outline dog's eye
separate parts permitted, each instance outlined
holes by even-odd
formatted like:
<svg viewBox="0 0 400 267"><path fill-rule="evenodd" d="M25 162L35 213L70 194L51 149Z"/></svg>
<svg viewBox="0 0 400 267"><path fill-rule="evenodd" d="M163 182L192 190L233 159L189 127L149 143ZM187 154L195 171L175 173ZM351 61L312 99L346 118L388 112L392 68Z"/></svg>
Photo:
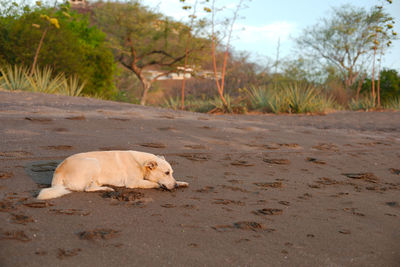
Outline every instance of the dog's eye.
<svg viewBox="0 0 400 267"><path fill-rule="evenodd" d="M170 173L170 171L165 172L166 175L169 175Z"/></svg>

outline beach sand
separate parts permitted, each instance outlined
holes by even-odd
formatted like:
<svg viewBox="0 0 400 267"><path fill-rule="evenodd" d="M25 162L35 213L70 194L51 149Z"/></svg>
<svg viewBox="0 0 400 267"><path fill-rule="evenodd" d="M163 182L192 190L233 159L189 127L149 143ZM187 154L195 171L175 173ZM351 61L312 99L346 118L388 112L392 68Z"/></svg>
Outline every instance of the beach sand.
<svg viewBox="0 0 400 267"><path fill-rule="evenodd" d="M400 112L338 112L325 115L213 115L185 112L84 98L28 93L12 93L2 91L0 98L0 266L292 266L400 266ZM142 190L117 188L115 193L94 192L90 193L77 192L49 201L39 201L34 198L41 188L49 186L53 172L58 163L72 154L95 150L138 150L165 156L174 169L174 177L191 185L187 188L181 188L171 192L153 189Z"/></svg>

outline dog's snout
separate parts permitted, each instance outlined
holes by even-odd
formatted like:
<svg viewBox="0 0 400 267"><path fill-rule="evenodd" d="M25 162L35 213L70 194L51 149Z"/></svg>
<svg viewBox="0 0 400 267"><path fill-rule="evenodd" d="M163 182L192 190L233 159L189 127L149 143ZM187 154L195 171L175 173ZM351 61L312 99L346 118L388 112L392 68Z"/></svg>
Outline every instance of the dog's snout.
<svg viewBox="0 0 400 267"><path fill-rule="evenodd" d="M179 186L176 182L174 185L174 188L178 188Z"/></svg>

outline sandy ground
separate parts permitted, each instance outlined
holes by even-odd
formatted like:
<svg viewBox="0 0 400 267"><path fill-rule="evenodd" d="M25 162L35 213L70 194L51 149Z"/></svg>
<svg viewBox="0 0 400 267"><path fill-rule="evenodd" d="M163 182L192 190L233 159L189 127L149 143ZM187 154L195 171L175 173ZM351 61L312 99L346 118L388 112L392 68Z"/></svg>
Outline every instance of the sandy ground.
<svg viewBox="0 0 400 267"><path fill-rule="evenodd" d="M173 111L90 99L38 94L0 92L0 266L299 266L400 266L400 112L340 112L322 116L226 115L222 116ZM190 183L190 187L171 192L159 190L131 190L117 189L115 194L93 193L75 193L43 203L34 198L40 189L49 185L55 165L69 155L85 151L115 149L139 150L164 155L174 168L176 178Z"/></svg>

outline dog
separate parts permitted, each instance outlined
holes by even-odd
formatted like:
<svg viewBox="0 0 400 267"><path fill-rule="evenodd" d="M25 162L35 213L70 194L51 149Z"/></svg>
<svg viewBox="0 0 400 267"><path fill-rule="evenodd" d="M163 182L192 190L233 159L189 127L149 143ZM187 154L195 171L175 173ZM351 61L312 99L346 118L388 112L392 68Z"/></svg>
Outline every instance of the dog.
<svg viewBox="0 0 400 267"><path fill-rule="evenodd" d="M67 158L57 166L53 176L51 187L47 188L41 190L37 198L41 200L56 198L70 193L73 191L83 191L87 192L102 191L114 191L113 189L104 185L132 188L163 188L169 190L179 187L187 187L189 183L176 181L173 176L173 171L171 165L167 162L163 156L158 156L149 153L136 151L95 151L76 154Z"/></svg>

